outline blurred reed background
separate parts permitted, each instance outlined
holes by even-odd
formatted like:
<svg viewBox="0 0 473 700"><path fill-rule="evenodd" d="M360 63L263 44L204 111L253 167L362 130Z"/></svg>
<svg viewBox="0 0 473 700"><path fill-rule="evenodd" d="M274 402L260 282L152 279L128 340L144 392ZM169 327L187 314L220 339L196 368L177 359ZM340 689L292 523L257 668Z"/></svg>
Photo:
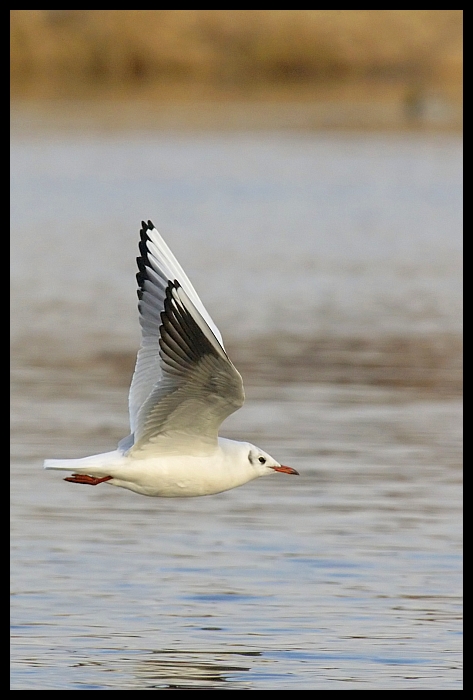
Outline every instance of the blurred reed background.
<svg viewBox="0 0 473 700"><path fill-rule="evenodd" d="M129 97L138 94L154 95L160 100L250 97L264 99L331 99L391 103L391 111L363 117L348 110L343 116L314 111L311 115L312 122L342 126L366 122L370 126L432 121L438 126L458 126L461 120L462 46L462 10L12 10L11 15L11 72L13 97L42 99L72 96Z"/></svg>
<svg viewBox="0 0 473 700"><path fill-rule="evenodd" d="M348 79L352 80L394 78L458 89L461 82L462 66L462 10L78 10L12 10L11 15L12 48L11 61L14 90L33 89L44 90L43 95L62 93L79 85L118 85L125 89L136 82L169 79L177 81L200 81L218 85L222 83L283 82Z"/></svg>

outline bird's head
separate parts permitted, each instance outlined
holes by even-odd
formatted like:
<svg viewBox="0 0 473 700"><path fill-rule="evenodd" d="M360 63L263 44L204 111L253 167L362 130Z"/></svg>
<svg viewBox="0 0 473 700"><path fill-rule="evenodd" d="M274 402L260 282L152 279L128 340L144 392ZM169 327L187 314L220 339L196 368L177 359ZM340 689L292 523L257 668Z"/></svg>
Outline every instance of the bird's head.
<svg viewBox="0 0 473 700"><path fill-rule="evenodd" d="M259 476L261 476L276 472L295 475L300 475L297 471L291 467L282 465L267 453L252 444L248 444L247 458L249 462L257 471Z"/></svg>

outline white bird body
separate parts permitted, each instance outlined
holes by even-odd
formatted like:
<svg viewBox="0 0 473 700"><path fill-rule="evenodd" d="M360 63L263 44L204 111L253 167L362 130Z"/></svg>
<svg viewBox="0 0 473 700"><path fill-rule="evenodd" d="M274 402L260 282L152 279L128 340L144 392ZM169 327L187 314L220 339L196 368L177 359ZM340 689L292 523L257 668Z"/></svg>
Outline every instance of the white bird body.
<svg viewBox="0 0 473 700"><path fill-rule="evenodd" d="M298 474L294 469L281 465L265 452L251 444L218 437L218 430L223 420L243 404L244 394L241 376L228 358L219 332L184 272L152 223L142 223L138 280L139 309L142 340L130 389L129 401L131 434L120 442L116 450L79 459L46 460L43 466L47 469L74 471L65 481L94 485L105 482L148 496L171 497L188 497L215 494L241 485L256 478L277 471L290 474Z"/></svg>
<svg viewBox="0 0 473 700"><path fill-rule="evenodd" d="M219 437L217 448L207 453L187 455L167 455L145 454L141 457L128 457L118 450L77 459L57 460L46 460L44 468L73 471L77 474L90 475L100 478L110 475L112 478L108 483L131 490L142 495L165 497L190 497L214 494L240 486L271 471L259 462L248 465L248 451L257 449L250 444Z"/></svg>

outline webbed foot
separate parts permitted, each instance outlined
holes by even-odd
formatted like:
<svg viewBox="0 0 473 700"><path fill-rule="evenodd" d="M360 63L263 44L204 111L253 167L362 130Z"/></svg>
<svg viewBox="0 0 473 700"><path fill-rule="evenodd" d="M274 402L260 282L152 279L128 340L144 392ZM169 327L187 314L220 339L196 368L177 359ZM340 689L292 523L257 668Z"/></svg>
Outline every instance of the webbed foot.
<svg viewBox="0 0 473 700"><path fill-rule="evenodd" d="M112 476L107 476L99 478L98 477L94 477L87 475L77 474L73 474L72 476L64 478L64 480L69 482L93 485L97 485L101 483L109 480L113 478Z"/></svg>

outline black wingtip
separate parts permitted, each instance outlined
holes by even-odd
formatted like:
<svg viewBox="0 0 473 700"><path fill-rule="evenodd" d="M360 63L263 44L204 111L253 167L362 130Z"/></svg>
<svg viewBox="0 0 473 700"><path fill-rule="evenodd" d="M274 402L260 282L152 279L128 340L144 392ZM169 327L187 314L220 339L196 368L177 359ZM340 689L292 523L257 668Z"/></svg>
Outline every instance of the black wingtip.
<svg viewBox="0 0 473 700"><path fill-rule="evenodd" d="M139 299L142 300L144 289L144 284L147 278L146 266L148 262L148 255L147 242L149 238L147 234L148 228L148 224L142 220L142 227L140 231L140 235L139 248L140 256L136 258L138 269L138 273L136 274L136 278L138 286L137 293Z"/></svg>
<svg viewBox="0 0 473 700"><path fill-rule="evenodd" d="M148 238L144 237L140 240L139 245L139 249L141 256L145 262L148 260L148 251L146 243L147 239Z"/></svg>
<svg viewBox="0 0 473 700"><path fill-rule="evenodd" d="M146 232L146 231L154 229L155 227L151 220L146 221L148 222L143 221L141 222L142 232Z"/></svg>
<svg viewBox="0 0 473 700"><path fill-rule="evenodd" d="M155 229L155 227L152 221L148 219L148 222L142 221L141 223L140 236L141 240L149 240L148 231Z"/></svg>
<svg viewBox="0 0 473 700"><path fill-rule="evenodd" d="M138 273L136 274L136 278L138 286L137 293L139 299L142 299L144 291L144 282L148 279L147 270L147 263L149 266L147 243L150 239L147 232L155 227L154 226L150 219L148 222L142 221L141 224L139 248L141 256L136 258L138 269Z"/></svg>

